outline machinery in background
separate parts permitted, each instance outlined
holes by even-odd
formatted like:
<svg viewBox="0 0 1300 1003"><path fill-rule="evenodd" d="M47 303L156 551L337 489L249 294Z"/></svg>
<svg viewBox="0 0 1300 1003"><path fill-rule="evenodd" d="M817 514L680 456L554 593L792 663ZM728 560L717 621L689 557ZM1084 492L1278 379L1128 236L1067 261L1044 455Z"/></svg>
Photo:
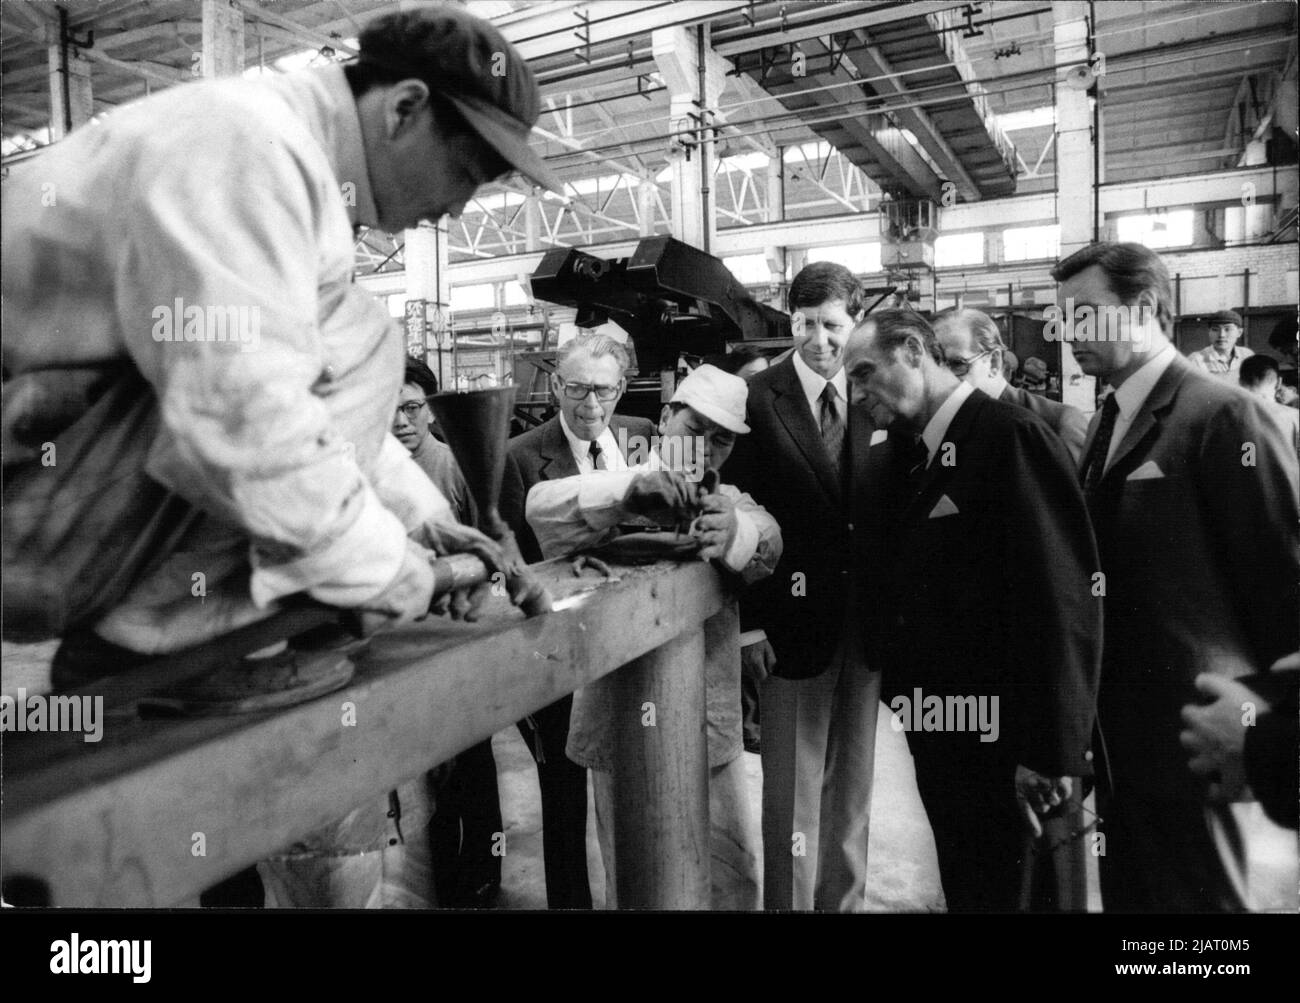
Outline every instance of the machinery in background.
<svg viewBox="0 0 1300 1003"><path fill-rule="evenodd" d="M581 328L595 328L611 321L629 333L637 370L620 407L620 412L657 419L661 405L674 391L679 358L683 355L703 356L727 351L727 343L788 341L792 335L787 315L755 300L719 259L671 237L657 236L641 240L630 258L604 259L575 248L556 248L546 253L530 279L534 298L577 309L576 324ZM542 358L535 363L540 370L547 360Z"/></svg>

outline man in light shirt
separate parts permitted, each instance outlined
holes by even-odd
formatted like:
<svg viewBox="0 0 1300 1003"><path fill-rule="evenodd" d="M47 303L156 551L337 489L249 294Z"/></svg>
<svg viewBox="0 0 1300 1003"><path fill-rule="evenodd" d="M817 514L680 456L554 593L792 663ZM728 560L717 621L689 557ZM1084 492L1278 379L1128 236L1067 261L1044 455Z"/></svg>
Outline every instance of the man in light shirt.
<svg viewBox="0 0 1300 1003"><path fill-rule="evenodd" d="M1279 392L1281 388L1280 365L1273 357L1265 355L1255 355L1243 362L1239 372L1239 380L1241 387L1262 401L1268 411L1290 442L1300 450L1300 410L1279 402Z"/></svg>
<svg viewBox="0 0 1300 1003"><path fill-rule="evenodd" d="M727 484L708 485L705 474L724 465L738 436L749 432L745 420L746 381L710 365L701 365L680 382L670 403L664 406L657 430L656 448L643 463L620 471L603 471L536 483L527 496L527 516L545 557L552 558L593 547L618 536L623 525L667 525L692 520L691 533L701 541L700 558L714 561L747 584L769 576L780 557L783 538L775 520L749 496ZM754 910L760 903L756 848L751 844L739 701L740 682L739 651L715 652L705 668L706 686L713 909ZM616 866L613 842L613 742L612 679L606 676L580 691L575 699L568 748L569 757L593 770L599 832L606 873L606 905L616 906Z"/></svg>
<svg viewBox="0 0 1300 1003"><path fill-rule="evenodd" d="M1173 296L1169 273L1159 255L1139 243L1100 243L1084 247L1055 266L1059 302L1112 319L1091 340L1074 343L1074 354L1084 372L1114 387L1092 422L1080 472L1098 541L1105 594L1105 654L1097 715L1107 770L1099 770L1099 807L1106 844L1100 862L1103 904L1108 911L1238 911L1251 903L1244 867L1253 839L1264 836L1260 814L1210 798L1210 779L1192 774L1179 739L1181 707L1201 699L1194 682L1201 672L1232 678L1266 670L1300 645L1295 612L1300 601L1300 506L1296 455L1261 401L1197 370L1170 342Z"/></svg>
<svg viewBox="0 0 1300 1003"><path fill-rule="evenodd" d="M1188 359L1198 369L1229 382L1235 382L1243 361L1255 355L1252 349L1238 344L1242 331L1242 319L1235 311L1225 310L1211 315L1208 322L1210 343L1204 348L1191 354Z"/></svg>
<svg viewBox="0 0 1300 1003"><path fill-rule="evenodd" d="M888 310L869 315L851 335L844 362L855 399L867 407L879 430L868 455L868 490L856 516L867 574L860 613L869 664L880 670L895 729L907 732L920 793L934 834L945 897L950 911L1009 911L1018 907L1027 833L1042 834L1040 817L1063 803L1090 769L1089 750L1100 661L1101 606L1089 589L1098 559L1073 463L1063 444L1042 419L1028 410L990 397L952 374L930 325L914 311Z"/></svg>
<svg viewBox="0 0 1300 1003"><path fill-rule="evenodd" d="M540 482L603 470L626 470L627 462L621 447L646 452L656 428L648 419L620 416L614 412L625 390L630 357L622 344L608 335L589 333L575 337L559 348L550 387L559 410L549 421L511 440L498 510L515 535L524 559L533 564L544 556L525 518L525 500L531 487ZM591 908L586 851L587 788L586 770L565 756L573 697L568 695L519 722L519 728L536 761L542 802L544 860L548 908Z"/></svg>

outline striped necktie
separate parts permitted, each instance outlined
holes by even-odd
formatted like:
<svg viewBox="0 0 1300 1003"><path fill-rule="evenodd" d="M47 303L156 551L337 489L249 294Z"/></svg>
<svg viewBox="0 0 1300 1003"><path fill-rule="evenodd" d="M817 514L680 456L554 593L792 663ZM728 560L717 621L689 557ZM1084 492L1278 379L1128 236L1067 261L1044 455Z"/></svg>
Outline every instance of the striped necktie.
<svg viewBox="0 0 1300 1003"><path fill-rule="evenodd" d="M833 467L838 474L841 470L845 431L845 421L837 403L838 394L834 384L828 381L820 397L820 428L822 440Z"/></svg>

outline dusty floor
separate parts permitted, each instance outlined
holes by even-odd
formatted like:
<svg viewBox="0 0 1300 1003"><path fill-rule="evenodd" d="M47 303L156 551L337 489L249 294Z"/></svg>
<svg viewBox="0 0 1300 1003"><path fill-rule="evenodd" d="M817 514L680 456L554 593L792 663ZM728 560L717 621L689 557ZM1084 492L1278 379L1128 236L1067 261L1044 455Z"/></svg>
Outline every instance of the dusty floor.
<svg viewBox="0 0 1300 1003"><path fill-rule="evenodd" d="M876 772L870 838L867 896L869 909L881 911L940 911L944 908L932 836L916 790L911 758L903 734L893 731L883 715L877 729ZM533 760L513 726L493 737L506 839L502 886L498 909L545 909L540 806ZM1258 909L1295 911L1300 905L1296 834L1264 822L1259 855L1250 861L1250 885L1256 892ZM13 696L20 686L32 694L48 690L48 666L54 644L16 645L5 642L0 651L0 692ZM589 787L588 856L592 895L597 909L604 903L604 876L595 835L594 811ZM759 756L743 754L750 784L754 845L761 846L758 831L762 776ZM1089 881L1089 909L1095 911L1101 907L1094 868ZM1257 805L1242 807L1257 811Z"/></svg>

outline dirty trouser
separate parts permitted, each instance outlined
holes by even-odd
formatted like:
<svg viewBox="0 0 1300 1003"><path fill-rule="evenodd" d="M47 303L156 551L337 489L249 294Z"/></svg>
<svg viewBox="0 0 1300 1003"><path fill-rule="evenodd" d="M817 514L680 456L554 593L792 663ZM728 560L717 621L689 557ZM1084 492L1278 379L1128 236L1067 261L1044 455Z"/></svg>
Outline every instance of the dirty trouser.
<svg viewBox="0 0 1300 1003"><path fill-rule="evenodd" d="M869 828L876 732L880 694L880 673L869 671L862 660L839 651L826 671L812 678L792 680L772 676L764 681L761 697L763 712L762 758L763 774L764 909L864 911Z"/></svg>
<svg viewBox="0 0 1300 1003"><path fill-rule="evenodd" d="M710 861L711 885L710 907L714 910L750 911L758 909L760 901L757 849L750 834L752 830L746 777L743 756L738 756L725 765L709 769ZM616 861L614 843L614 808L613 775L604 771L592 770L598 836L606 879L605 908L618 909L616 890Z"/></svg>

